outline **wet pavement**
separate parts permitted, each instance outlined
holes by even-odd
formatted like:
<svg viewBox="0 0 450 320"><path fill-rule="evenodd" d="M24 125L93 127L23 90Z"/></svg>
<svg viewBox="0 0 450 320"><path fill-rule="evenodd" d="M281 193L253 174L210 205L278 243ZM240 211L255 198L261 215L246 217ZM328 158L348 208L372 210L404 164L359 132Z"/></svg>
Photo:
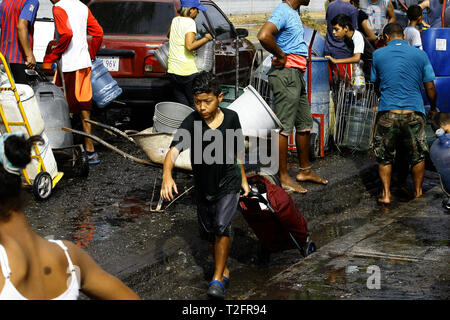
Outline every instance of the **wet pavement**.
<svg viewBox="0 0 450 320"><path fill-rule="evenodd" d="M374 161L366 154L343 154L332 153L315 161L313 167L318 173L330 181L328 186L304 183L309 190L307 195L291 195L308 222L308 227L318 248L317 252L303 260L298 250L289 250L271 255L269 262L258 260L259 242L239 212L233 220L229 266L231 270L231 285L227 292L227 299L336 299L433 298L448 299L450 273L448 268L449 218L439 203L442 197L435 172L427 172L424 188L425 196L421 199L411 201L394 188L395 202L388 208L377 206L376 201L380 186ZM212 273L213 260L209 255L207 245L199 239L192 191L175 202L165 212L152 212L158 201L161 182L161 169L135 163L100 145L95 145L102 162L92 167L88 178L71 177L68 173L57 185L48 201L36 202L28 191L26 214L32 226L40 235L73 241L83 248L106 270L122 280L145 299L206 299L205 292ZM134 156L146 159L144 152L128 141L94 128L94 134ZM376 264L381 270L381 290L366 289L367 267ZM179 172L175 178L179 190L187 189L194 183L191 176ZM293 155L290 160L292 176L298 168Z"/></svg>

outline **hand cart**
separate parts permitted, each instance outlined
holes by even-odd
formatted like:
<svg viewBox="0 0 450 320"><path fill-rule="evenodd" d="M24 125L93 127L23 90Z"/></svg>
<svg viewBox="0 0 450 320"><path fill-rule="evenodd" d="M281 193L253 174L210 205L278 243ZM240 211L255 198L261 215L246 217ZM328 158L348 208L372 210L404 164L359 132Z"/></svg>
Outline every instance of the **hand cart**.
<svg viewBox="0 0 450 320"><path fill-rule="evenodd" d="M34 172L30 174L26 168L21 170L27 186L32 186L34 196L38 200L44 200L49 198L52 192L52 190L61 179L64 173L58 171L53 178L46 169L46 164L44 163L42 155L36 143L33 144L34 155L30 157L38 161L37 172L33 179ZM0 52L0 58L3 65L11 87L4 87L0 88L0 92L7 91L12 91L14 95L21 116L23 121L8 121L6 114L4 111L2 106L0 104L0 115L2 124L4 127L4 133L12 133L13 131L11 127L17 126L18 127L25 127L27 135L32 137L35 133L32 132L29 120L26 114L15 83L11 74L9 65L4 56ZM49 147L45 152L52 152Z"/></svg>
<svg viewBox="0 0 450 320"><path fill-rule="evenodd" d="M340 148L344 147L353 151L366 151L370 149L373 137L376 114L379 100L375 92L373 83L367 82L363 91L358 91L353 88L352 84L347 81L347 74L339 83L337 90L336 114L334 132L334 138L335 144L339 151L342 152Z"/></svg>

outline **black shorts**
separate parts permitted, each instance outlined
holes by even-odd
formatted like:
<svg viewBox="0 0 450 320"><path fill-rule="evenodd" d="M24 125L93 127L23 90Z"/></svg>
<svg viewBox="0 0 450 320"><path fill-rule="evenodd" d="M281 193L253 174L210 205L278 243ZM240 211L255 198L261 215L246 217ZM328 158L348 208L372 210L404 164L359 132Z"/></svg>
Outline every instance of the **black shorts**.
<svg viewBox="0 0 450 320"><path fill-rule="evenodd" d="M204 240L211 242L215 241L216 236L225 236L230 237L231 225L231 221L237 209L239 198L239 193L229 194L215 201L210 201L197 199L197 212L200 236Z"/></svg>

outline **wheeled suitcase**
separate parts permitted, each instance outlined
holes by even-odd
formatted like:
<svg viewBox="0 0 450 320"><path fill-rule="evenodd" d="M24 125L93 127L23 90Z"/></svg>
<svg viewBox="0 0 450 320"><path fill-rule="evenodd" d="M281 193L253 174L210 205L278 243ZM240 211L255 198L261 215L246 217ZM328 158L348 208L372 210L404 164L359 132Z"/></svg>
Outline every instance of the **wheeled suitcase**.
<svg viewBox="0 0 450 320"><path fill-rule="evenodd" d="M292 199L280 186L273 184L263 177L259 175L253 175L246 177L252 192L246 197L241 197L239 203L243 216L259 240L262 246L269 254L272 253L297 248L304 257L315 251L315 244L309 240L309 234L307 230L307 223Z"/></svg>

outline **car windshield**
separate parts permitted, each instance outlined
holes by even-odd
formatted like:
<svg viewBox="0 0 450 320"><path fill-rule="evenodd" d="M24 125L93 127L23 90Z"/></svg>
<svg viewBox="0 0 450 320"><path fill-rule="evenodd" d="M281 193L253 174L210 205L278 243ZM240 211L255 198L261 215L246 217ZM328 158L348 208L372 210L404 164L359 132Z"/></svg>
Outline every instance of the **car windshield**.
<svg viewBox="0 0 450 320"><path fill-rule="evenodd" d="M102 27L105 34L132 34L155 35L166 35L170 27L171 20L175 15L175 11L173 3L167 2L122 1L98 2L92 3L89 7L92 13Z"/></svg>

